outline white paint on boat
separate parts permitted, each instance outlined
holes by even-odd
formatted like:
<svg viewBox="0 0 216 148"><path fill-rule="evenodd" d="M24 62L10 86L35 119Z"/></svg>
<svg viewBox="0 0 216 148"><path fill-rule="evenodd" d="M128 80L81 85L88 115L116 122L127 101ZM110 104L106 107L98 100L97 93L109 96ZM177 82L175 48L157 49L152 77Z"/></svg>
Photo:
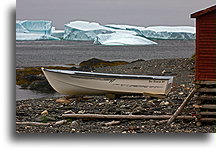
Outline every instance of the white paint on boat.
<svg viewBox="0 0 216 148"><path fill-rule="evenodd" d="M173 76L160 76L138 75L116 74L99 73L91 72L74 71L66 70L61 70L47 69L41 68L50 84L56 91L62 94L73 95L86 95L109 94L111 93L116 94L142 94L163 95L167 95L171 89L171 87L173 80Z"/></svg>

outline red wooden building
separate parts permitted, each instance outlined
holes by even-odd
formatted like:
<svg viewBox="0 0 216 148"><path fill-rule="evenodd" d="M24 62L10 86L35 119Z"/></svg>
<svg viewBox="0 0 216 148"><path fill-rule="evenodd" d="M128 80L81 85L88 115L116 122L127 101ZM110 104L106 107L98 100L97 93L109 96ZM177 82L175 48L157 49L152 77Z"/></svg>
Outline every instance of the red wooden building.
<svg viewBox="0 0 216 148"><path fill-rule="evenodd" d="M208 82L216 81L216 5L211 7L210 7L192 14L191 15L192 18L196 18L196 66L196 70L195 79L197 83Z"/></svg>

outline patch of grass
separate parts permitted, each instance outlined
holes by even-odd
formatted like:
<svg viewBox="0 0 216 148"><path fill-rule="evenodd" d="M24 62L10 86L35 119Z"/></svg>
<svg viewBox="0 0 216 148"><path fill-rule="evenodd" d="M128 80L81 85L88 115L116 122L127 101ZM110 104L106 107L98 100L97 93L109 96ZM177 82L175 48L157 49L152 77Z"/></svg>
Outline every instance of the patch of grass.
<svg viewBox="0 0 216 148"><path fill-rule="evenodd" d="M191 57L191 59L195 61L196 57L196 54L193 54Z"/></svg>

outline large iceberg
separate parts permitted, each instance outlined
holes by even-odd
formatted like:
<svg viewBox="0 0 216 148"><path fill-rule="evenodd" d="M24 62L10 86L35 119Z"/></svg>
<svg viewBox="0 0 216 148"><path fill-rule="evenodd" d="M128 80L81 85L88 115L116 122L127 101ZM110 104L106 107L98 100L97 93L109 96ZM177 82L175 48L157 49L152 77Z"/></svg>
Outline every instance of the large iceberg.
<svg viewBox="0 0 216 148"><path fill-rule="evenodd" d="M27 32L31 33L35 33L39 34L37 33L44 34L50 34L52 29L52 23L51 21L39 20L25 20L23 21L16 21L16 32L29 33Z"/></svg>
<svg viewBox="0 0 216 148"><path fill-rule="evenodd" d="M100 34L105 34L112 33L114 32L110 29L99 24L94 22L80 21L74 21L65 25L65 30L64 39L67 40L94 40L97 35Z"/></svg>
<svg viewBox="0 0 216 148"><path fill-rule="evenodd" d="M126 41L130 38L130 40L134 40L134 42L128 42L127 45L146 45L139 39L195 39L195 27L187 26L161 26L143 27L128 25L117 25L113 24L101 25L95 22L81 21L73 21L65 25L65 30L56 30L52 25L52 21L38 20L25 20L23 21L16 21L16 40L61 40L59 39L68 40L76 40L95 41L96 44L108 44L108 37L110 41L109 45L114 43L114 39L117 45L119 44L126 45ZM119 42L117 41L119 37ZM111 44L111 39L113 40ZM124 38L122 34L124 34ZM103 40L106 39L106 43L105 40Z"/></svg>
<svg viewBox="0 0 216 148"><path fill-rule="evenodd" d="M118 33L105 34L101 34L97 35L97 36L94 41L94 44L109 45L145 45L158 44L154 42L143 37L132 35L134 34L122 33L116 32Z"/></svg>
<svg viewBox="0 0 216 148"><path fill-rule="evenodd" d="M60 39L63 39L65 31L63 30L56 30L55 27L52 27L51 36L56 37Z"/></svg>
<svg viewBox="0 0 216 148"><path fill-rule="evenodd" d="M135 34L139 34L141 30L144 30L146 28L144 27L135 26L129 25L118 25L112 24L108 24L104 26L115 29L126 30L133 31L137 33Z"/></svg>
<svg viewBox="0 0 216 148"><path fill-rule="evenodd" d="M195 27L187 26L160 26L144 27L135 26L127 25L121 25L109 24L104 26L109 27L115 29L124 30L128 30L133 31L137 33L137 35L145 37L151 39L195 39Z"/></svg>
<svg viewBox="0 0 216 148"><path fill-rule="evenodd" d="M151 26L153 27L148 27L142 30L140 30L139 35L151 39L187 39L185 40L191 39L195 39L195 27L187 26Z"/></svg>
<svg viewBox="0 0 216 148"><path fill-rule="evenodd" d="M18 41L22 41L26 40L30 41L39 40L60 40L59 38L49 35L45 34L41 34L29 33L16 33L16 40Z"/></svg>
<svg viewBox="0 0 216 148"><path fill-rule="evenodd" d="M59 38L51 36L52 28L52 23L51 21L39 20L27 20L21 21L17 20L16 23L16 40L59 40Z"/></svg>

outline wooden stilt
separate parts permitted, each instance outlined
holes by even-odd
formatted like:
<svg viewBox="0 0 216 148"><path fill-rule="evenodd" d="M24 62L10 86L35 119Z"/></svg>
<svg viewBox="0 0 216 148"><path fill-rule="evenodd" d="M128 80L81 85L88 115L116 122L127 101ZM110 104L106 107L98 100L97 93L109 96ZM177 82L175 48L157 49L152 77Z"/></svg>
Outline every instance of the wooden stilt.
<svg viewBox="0 0 216 148"><path fill-rule="evenodd" d="M196 92L196 88L193 88L193 89L189 94L187 97L176 111L171 117L168 121L167 124L171 124L182 111L188 102L189 102Z"/></svg>

